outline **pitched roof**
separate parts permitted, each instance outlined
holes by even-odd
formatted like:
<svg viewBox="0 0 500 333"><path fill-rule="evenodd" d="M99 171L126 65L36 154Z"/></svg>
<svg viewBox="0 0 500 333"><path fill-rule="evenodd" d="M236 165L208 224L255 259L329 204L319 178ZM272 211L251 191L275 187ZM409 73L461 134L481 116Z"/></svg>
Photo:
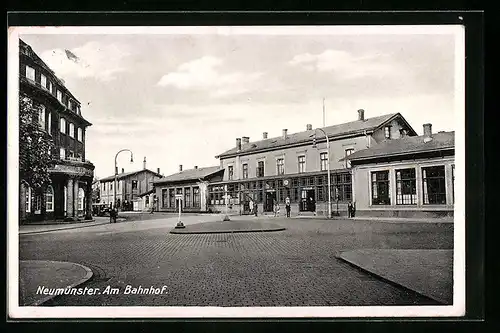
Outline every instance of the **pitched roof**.
<svg viewBox="0 0 500 333"><path fill-rule="evenodd" d="M455 131L450 132L439 132L432 135L432 140L428 142L424 142L424 136L407 136L403 138L392 140L386 140L369 148L355 152L346 158L352 161L381 157L412 154L442 150L450 150L455 148Z"/></svg>
<svg viewBox="0 0 500 333"><path fill-rule="evenodd" d="M142 170L120 173L117 176L117 180L122 179L142 172L146 172L146 171L154 174L159 177L164 177L160 174L155 172L148 169L142 169ZM111 176L110 176L100 179L100 182L105 182L114 180L114 175L113 175Z"/></svg>
<svg viewBox="0 0 500 333"><path fill-rule="evenodd" d="M400 113L393 113L380 116L335 125L322 128L327 134L329 138L334 137L353 134L360 134L366 131L374 130L380 127L394 118L400 117L406 122ZM311 137L315 133L315 129L291 134L289 134L285 140L281 137L276 137L248 143L242 145L239 153L246 153L263 150L274 149L284 146L303 143L312 141ZM236 146L232 149L228 150L216 157L217 158L228 156L238 153ZM410 134L417 135L408 123L410 130ZM321 136L317 139L321 140Z"/></svg>
<svg viewBox="0 0 500 333"><path fill-rule="evenodd" d="M164 183L169 182L173 182L191 180L195 180L202 179L213 174L223 170L220 166L214 166L210 167L206 167L193 169L184 170L180 172L167 176L161 179L154 182L154 184Z"/></svg>

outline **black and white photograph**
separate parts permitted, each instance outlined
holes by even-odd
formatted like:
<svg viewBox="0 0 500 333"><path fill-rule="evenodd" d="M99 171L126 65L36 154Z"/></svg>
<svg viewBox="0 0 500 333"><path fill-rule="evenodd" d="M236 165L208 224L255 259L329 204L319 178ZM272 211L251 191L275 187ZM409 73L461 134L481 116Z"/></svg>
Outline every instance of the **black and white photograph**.
<svg viewBox="0 0 500 333"><path fill-rule="evenodd" d="M379 25L319 26L132 26L58 26L9 27L8 44L8 312L12 318L347 317L459 317L465 314L465 53L464 27L459 25Z"/></svg>

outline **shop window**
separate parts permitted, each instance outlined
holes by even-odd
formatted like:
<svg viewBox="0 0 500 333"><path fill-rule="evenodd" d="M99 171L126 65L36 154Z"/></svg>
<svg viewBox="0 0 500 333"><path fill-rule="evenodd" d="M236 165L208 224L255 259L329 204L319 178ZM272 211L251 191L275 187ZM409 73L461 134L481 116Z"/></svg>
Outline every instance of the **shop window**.
<svg viewBox="0 0 500 333"><path fill-rule="evenodd" d="M396 205L413 205L417 204L416 187L416 174L414 168L397 170L396 171Z"/></svg>
<svg viewBox="0 0 500 333"><path fill-rule="evenodd" d="M371 173L372 193L372 205L390 205L389 182L389 171L379 171Z"/></svg>
<svg viewBox="0 0 500 333"><path fill-rule="evenodd" d="M424 198L423 203L426 204L446 204L446 197L445 174L445 170L444 166L436 166L430 167L422 168L423 185L423 194Z"/></svg>
<svg viewBox="0 0 500 333"><path fill-rule="evenodd" d="M47 188L46 193L46 211L49 212L53 212L54 210L54 190L52 186L50 184Z"/></svg>

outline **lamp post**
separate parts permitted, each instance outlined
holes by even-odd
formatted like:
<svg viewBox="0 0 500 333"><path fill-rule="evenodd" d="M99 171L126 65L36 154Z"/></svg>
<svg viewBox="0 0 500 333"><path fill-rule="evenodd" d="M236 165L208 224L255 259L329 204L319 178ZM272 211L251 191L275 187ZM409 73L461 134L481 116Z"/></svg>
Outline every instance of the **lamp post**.
<svg viewBox="0 0 500 333"><path fill-rule="evenodd" d="M327 174L328 188L328 218L332 217L331 206L331 189L330 168L330 149L329 140L328 136L324 130L320 128L315 128L315 132L318 130L322 132L325 136L327 144L327 170L328 176ZM313 148L316 148L316 133L314 133L313 146Z"/></svg>
<svg viewBox="0 0 500 333"><path fill-rule="evenodd" d="M133 154L131 150L127 149L122 149L116 153L114 162L115 164L115 173L114 177L113 194L114 194L113 199L113 209L116 209L116 202L117 202L116 198L117 194L116 193L118 169L117 164L117 158L120 153L124 151L129 151L131 155L130 163L131 162L132 164L133 160Z"/></svg>

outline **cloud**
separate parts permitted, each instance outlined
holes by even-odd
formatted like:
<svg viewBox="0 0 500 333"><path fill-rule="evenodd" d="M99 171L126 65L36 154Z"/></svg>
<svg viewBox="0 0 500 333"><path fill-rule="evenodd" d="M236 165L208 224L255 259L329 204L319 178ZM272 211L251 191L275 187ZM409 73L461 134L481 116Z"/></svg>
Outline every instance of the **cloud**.
<svg viewBox="0 0 500 333"><path fill-rule="evenodd" d="M41 54L41 58L46 62L49 67L55 71L56 75L64 77L93 78L98 80L107 82L115 79L118 73L127 71L126 60L131 54L129 50L126 46L114 43L110 44L97 42L89 42L81 46L70 50L62 49L55 49L46 51Z"/></svg>
<svg viewBox="0 0 500 333"><path fill-rule="evenodd" d="M240 94L251 90L251 84L260 78L263 73L259 72L248 73L240 71L228 73L221 73L218 68L224 63L220 58L209 56L204 57L181 64L175 72L171 72L162 76L158 83L159 86L172 86L184 90L192 90L196 89L209 90L212 97L223 97L231 95Z"/></svg>
<svg viewBox="0 0 500 333"><path fill-rule="evenodd" d="M337 74L345 78L356 78L368 76L378 76L394 74L398 72L398 67L390 62L390 57L385 54L378 54L367 56L355 56L346 51L342 51L330 49L318 54L305 53L294 56L287 64L294 66L301 67L309 71L328 72L333 71Z"/></svg>

